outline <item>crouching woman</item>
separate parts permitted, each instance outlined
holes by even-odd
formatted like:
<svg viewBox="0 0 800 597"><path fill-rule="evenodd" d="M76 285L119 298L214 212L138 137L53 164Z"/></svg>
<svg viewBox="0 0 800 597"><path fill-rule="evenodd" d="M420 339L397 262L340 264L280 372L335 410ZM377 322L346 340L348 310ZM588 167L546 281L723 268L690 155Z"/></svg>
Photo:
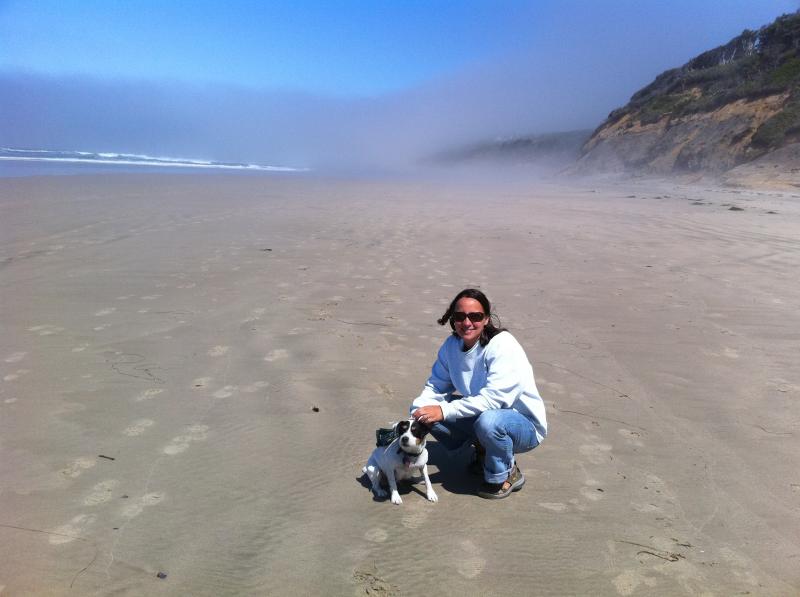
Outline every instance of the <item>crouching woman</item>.
<svg viewBox="0 0 800 597"><path fill-rule="evenodd" d="M494 326L489 299L480 290L466 289L457 294L438 322L442 326L448 322L453 332L440 348L430 376L422 392L413 402L410 410L413 417L431 428L432 435L449 450L456 450L470 441L475 447L475 457L468 470L483 475L484 481L478 492L479 496L489 499L501 499L522 488L525 479L513 455L533 450L547 435L545 407L536 387L532 367L522 347L507 330Z"/></svg>

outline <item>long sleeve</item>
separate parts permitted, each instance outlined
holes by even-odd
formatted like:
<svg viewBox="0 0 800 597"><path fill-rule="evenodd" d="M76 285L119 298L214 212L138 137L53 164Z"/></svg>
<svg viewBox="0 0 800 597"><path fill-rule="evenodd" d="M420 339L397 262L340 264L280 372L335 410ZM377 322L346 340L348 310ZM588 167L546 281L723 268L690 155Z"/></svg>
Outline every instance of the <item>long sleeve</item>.
<svg viewBox="0 0 800 597"><path fill-rule="evenodd" d="M486 410L504 408L511 408L532 380L532 369L522 348L510 334L497 335L487 347L484 357L486 368L486 382L477 394L471 395L449 403L441 404L445 420L452 420L458 418L477 416Z"/></svg>
<svg viewBox="0 0 800 597"><path fill-rule="evenodd" d="M476 345L466 353L462 351L463 344L457 336L450 336L443 344L439 351L430 376L422 392L412 403L411 412L422 406L439 405L446 421L469 417L476 417L487 410L513 408L533 421L540 441L547 435L547 428L545 406L536 386L532 367L522 346L509 332L503 331L492 338L486 346ZM457 399L451 398L455 391L461 396Z"/></svg>

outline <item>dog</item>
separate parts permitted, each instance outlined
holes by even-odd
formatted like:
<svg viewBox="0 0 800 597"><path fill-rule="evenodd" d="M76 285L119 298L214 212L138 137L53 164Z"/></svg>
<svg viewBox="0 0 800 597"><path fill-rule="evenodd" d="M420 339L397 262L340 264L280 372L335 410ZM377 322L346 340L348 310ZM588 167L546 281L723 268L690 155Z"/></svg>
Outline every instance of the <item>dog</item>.
<svg viewBox="0 0 800 597"><path fill-rule="evenodd" d="M425 482L427 499L432 502L437 502L438 498L431 485L427 467L428 455L425 436L429 433L430 429L413 419L398 422L395 427L398 437L387 446L379 446L374 450L362 472L368 476L372 486L372 490L376 497L386 497L387 493L381 486L382 477L386 479L391 493L391 502L396 505L400 505L402 500L397 489L397 481L411 479L421 472Z"/></svg>

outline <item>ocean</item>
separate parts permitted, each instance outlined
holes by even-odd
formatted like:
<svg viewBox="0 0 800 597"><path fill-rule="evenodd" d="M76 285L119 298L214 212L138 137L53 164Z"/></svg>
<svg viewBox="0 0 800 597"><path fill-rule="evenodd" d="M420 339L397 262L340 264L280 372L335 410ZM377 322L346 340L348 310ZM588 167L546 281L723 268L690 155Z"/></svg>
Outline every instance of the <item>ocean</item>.
<svg viewBox="0 0 800 597"><path fill-rule="evenodd" d="M195 171L218 172L222 171L248 173L307 172L305 168L245 163L224 162L173 157L158 157L139 154L73 151L64 151L6 148L0 147L0 177L17 177L47 175L64 175L127 172L178 172Z"/></svg>

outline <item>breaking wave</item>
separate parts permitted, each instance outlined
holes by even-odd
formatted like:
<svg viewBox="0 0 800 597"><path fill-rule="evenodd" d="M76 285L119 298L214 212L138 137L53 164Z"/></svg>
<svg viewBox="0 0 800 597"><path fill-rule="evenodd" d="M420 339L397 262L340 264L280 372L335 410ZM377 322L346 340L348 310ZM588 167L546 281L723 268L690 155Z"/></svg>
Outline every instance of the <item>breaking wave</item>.
<svg viewBox="0 0 800 597"><path fill-rule="evenodd" d="M0 148L0 160L27 162L50 162L67 164L72 163L154 167L216 169L273 172L302 172L308 169L282 166L229 162L225 162L168 157L159 157L137 154L75 151L63 151L5 148Z"/></svg>

